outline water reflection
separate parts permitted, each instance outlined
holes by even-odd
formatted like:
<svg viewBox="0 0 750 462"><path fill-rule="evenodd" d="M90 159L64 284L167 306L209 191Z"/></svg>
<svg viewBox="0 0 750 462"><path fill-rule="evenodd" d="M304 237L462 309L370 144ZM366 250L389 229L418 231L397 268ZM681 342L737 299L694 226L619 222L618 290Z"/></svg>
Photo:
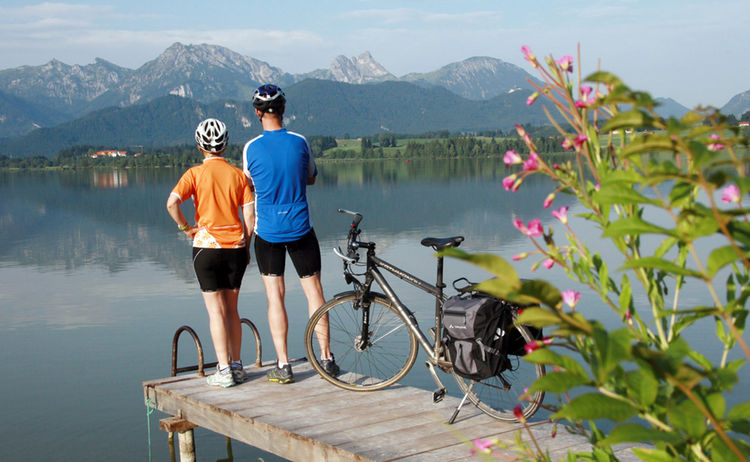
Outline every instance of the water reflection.
<svg viewBox="0 0 750 462"><path fill-rule="evenodd" d="M21 265L73 270L89 265L98 265L113 273L122 271L129 262L146 261L165 266L185 280L193 280L192 270L185 258L187 243L181 240L164 210L164 201L182 172L174 169L129 170L0 174L0 193L4 199L0 205L0 261ZM320 166L320 180L310 190L309 196L317 234L326 245L340 238L342 220L335 211L338 207L361 211L366 217L369 232L392 234L389 239L404 237L402 233L442 235L462 234L481 247L497 248L506 240L518 237L508 217L514 214L529 220L546 194L546 188L535 187L534 183L543 179L532 177L524 189L510 200L500 198L500 181L507 173L499 159L477 160L417 161L324 164ZM193 215L187 203L186 216Z"/></svg>

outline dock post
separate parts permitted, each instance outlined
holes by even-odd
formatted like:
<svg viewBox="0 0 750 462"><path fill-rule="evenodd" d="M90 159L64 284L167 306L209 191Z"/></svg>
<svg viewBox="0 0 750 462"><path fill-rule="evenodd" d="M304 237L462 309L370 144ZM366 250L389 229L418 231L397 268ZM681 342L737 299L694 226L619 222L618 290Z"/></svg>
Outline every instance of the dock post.
<svg viewBox="0 0 750 462"><path fill-rule="evenodd" d="M170 438L176 431L178 435L180 462L195 462L196 460L193 428L198 426L182 418L182 412L180 409L178 416L162 419L159 423L160 429L170 432Z"/></svg>

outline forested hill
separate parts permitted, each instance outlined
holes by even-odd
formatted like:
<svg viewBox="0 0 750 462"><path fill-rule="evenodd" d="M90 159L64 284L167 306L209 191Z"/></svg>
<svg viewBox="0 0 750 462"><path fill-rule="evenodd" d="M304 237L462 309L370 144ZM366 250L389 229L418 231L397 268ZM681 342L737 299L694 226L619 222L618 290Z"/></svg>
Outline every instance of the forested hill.
<svg viewBox="0 0 750 462"><path fill-rule="evenodd" d="M529 90L522 90L483 101L468 100L439 87L425 88L405 82L389 82L367 85L358 85L320 80L309 79L286 88L288 103L284 121L288 128L309 136L322 135L359 137L376 135L380 133L421 133L446 129L452 132L507 129L518 123L541 125L547 121L540 105L526 106ZM79 145L109 146L113 148L128 146L166 146L192 142L195 126L205 117L217 117L227 123L233 144L248 139L261 131L249 101L226 101L203 103L176 96L166 96L141 105L104 109L53 127L37 129L23 136L1 140L0 155L12 157L51 156L68 147Z"/></svg>

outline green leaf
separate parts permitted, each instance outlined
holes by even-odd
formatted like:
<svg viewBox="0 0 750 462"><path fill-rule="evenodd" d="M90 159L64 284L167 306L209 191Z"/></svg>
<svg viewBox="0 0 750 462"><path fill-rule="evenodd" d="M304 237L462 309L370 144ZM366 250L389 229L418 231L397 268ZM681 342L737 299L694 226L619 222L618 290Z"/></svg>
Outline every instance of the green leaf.
<svg viewBox="0 0 750 462"><path fill-rule="evenodd" d="M557 366L566 371L569 371L580 376L586 376L587 374L582 365L573 358L561 355L547 348L542 348L524 356L524 360L528 361L535 364L543 364Z"/></svg>
<svg viewBox="0 0 750 462"><path fill-rule="evenodd" d="M625 376L625 381L627 385L627 392L630 397L645 407L654 403L656 399L658 390L658 382L651 370L646 368L641 368L636 370L627 372Z"/></svg>
<svg viewBox="0 0 750 462"><path fill-rule="evenodd" d="M735 406L729 411L728 418L730 420L736 420L745 419L750 420L750 402L745 402L739 404Z"/></svg>
<svg viewBox="0 0 750 462"><path fill-rule="evenodd" d="M597 446L609 446L627 442L651 442L662 441L670 443L675 443L680 441L680 437L674 433L670 433L644 427L634 423L628 423L619 425L612 429L607 436L607 437L597 443Z"/></svg>
<svg viewBox="0 0 750 462"><path fill-rule="evenodd" d="M647 198L631 187L624 185L617 185L619 186L601 187L595 196L595 200L603 204L603 208L613 204L620 204L624 205L637 204L647 204L660 205L659 201Z"/></svg>
<svg viewBox="0 0 750 462"><path fill-rule="evenodd" d="M675 144L668 135L653 135L649 134L634 138L629 144L622 149L620 156L624 158L628 158L637 155L647 153L664 152L662 151L675 152Z"/></svg>
<svg viewBox="0 0 750 462"><path fill-rule="evenodd" d="M674 207L682 207L687 205L692 199L692 194L696 187L693 184L681 181L675 183L669 195L670 205Z"/></svg>
<svg viewBox="0 0 750 462"><path fill-rule="evenodd" d="M525 308L517 320L517 323L539 327L553 326L562 323L562 319L556 311L538 307Z"/></svg>
<svg viewBox="0 0 750 462"><path fill-rule="evenodd" d="M623 84L620 78L613 74L608 72L602 71L596 71L588 76L585 80L589 82L596 83L600 83L605 84L609 86L622 86Z"/></svg>
<svg viewBox="0 0 750 462"><path fill-rule="evenodd" d="M602 237L611 238L616 238L630 235L653 234L673 235L672 231L666 229L645 221L638 217L632 217L624 218L614 222L605 227Z"/></svg>
<svg viewBox="0 0 750 462"><path fill-rule="evenodd" d="M633 304L632 289L627 274L623 274L623 276L621 280L621 284L619 300L621 313L625 313L630 309L632 313Z"/></svg>
<svg viewBox="0 0 750 462"><path fill-rule="evenodd" d="M719 420L723 419L726 409L726 402L723 395L718 392L709 394L706 398L705 402L709 410L714 417Z"/></svg>
<svg viewBox="0 0 750 462"><path fill-rule="evenodd" d="M707 265L708 278L713 278L718 271L725 266L739 259L740 257L732 246L728 245L713 250L708 258Z"/></svg>
<svg viewBox="0 0 750 462"><path fill-rule="evenodd" d="M695 277L695 278L704 279L704 276L699 272L679 266L669 261L654 257L644 257L646 258L634 259L627 262L619 269L648 268L655 268L671 274Z"/></svg>
<svg viewBox="0 0 750 462"><path fill-rule="evenodd" d="M653 126L654 119L648 114L637 109L626 112L618 113L603 125L600 132L605 133L619 129L632 128L640 128Z"/></svg>
<svg viewBox="0 0 750 462"><path fill-rule="evenodd" d="M480 253L472 254L453 248L448 248L438 253L438 254L463 260L473 264L493 274L513 288L517 288L522 284L516 271L511 264L496 255L489 253Z"/></svg>
<svg viewBox="0 0 750 462"><path fill-rule="evenodd" d="M666 409L670 424L674 427L685 431L691 438L696 439L700 438L706 430L706 421L705 417L696 406L696 405L686 398L678 402L673 402L669 403Z"/></svg>
<svg viewBox="0 0 750 462"><path fill-rule="evenodd" d="M562 302L562 297L559 291L556 287L545 281L541 280L526 280L522 282L518 295L522 298L521 303L526 304L543 304L553 308L558 308ZM530 300L525 302L522 300Z"/></svg>
<svg viewBox="0 0 750 462"><path fill-rule="evenodd" d="M609 332L601 328L595 328L593 338L600 357L600 361L596 372L598 383L606 383L610 377L610 375L620 362L627 361L630 357L630 343L632 336L629 329L624 328Z"/></svg>
<svg viewBox="0 0 750 462"><path fill-rule="evenodd" d="M637 410L628 403L624 401L613 398L597 393L588 393L576 397L551 417L554 419L584 420L607 419L615 421L624 421L636 415Z"/></svg>
<svg viewBox="0 0 750 462"><path fill-rule="evenodd" d="M572 389L578 386L589 384L590 382L589 378L573 372L562 371L560 372L552 372L545 375L536 380L529 388L529 392L544 391L555 393L562 393Z"/></svg>
<svg viewBox="0 0 750 462"><path fill-rule="evenodd" d="M642 460L646 462L674 462L675 458L670 453L665 450L657 449L633 448L632 452Z"/></svg>

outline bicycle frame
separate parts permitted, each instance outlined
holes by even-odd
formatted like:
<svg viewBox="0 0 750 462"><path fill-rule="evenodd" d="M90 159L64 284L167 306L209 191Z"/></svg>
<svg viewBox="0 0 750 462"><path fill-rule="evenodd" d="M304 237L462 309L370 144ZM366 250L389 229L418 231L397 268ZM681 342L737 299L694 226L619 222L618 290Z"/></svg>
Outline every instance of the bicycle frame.
<svg viewBox="0 0 750 462"><path fill-rule="evenodd" d="M369 242L358 242L358 247L367 249L367 257L364 283L360 282L347 267L348 281L354 283L356 291L361 293L361 300L366 304L369 297L371 287L373 280L393 304L404 319L407 327L413 332L421 346L428 355L430 363L444 369L451 364L441 362L440 357L442 350L441 336L442 332L442 309L443 303L446 298L443 292L445 285L442 280L443 274L443 256L438 257L437 272L437 280L435 285L428 283L417 277L376 256L375 251L375 243ZM405 305L401 301L381 272L379 267L406 282L435 297L435 335L433 344L420 328L413 312ZM364 345L368 338L369 321L365 305L365 313L363 322L362 339Z"/></svg>

